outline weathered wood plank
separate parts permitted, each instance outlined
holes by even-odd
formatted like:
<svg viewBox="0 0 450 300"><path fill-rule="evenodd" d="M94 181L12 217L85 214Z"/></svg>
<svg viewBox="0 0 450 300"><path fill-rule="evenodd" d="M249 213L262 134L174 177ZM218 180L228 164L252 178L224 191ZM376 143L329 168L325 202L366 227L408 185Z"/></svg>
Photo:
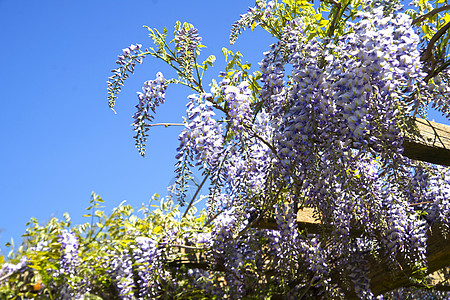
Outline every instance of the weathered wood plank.
<svg viewBox="0 0 450 300"><path fill-rule="evenodd" d="M320 233L320 221L316 220L313 215L315 211L311 208L306 207L302 209L304 210L299 210L297 214L297 225L299 229L307 229L309 233ZM277 229L277 225L275 219L271 218L261 218L252 228L267 229Z"/></svg>
<svg viewBox="0 0 450 300"><path fill-rule="evenodd" d="M435 164L450 166L450 126L418 118L410 120L412 121L411 126L416 129L405 134L405 139L403 144L404 148L404 155L412 159L429 162Z"/></svg>
<svg viewBox="0 0 450 300"><path fill-rule="evenodd" d="M403 265L403 270L395 273L393 278L392 273L388 266L382 263L372 262L370 265L370 271L371 285L373 293L377 295L393 290L397 288L411 286L412 284L409 279L409 276L413 276L411 269L406 266L406 264ZM434 230L430 231L427 243L427 252L428 268L426 273L430 274L434 272L450 265L450 237L446 239L443 236L440 229L436 228Z"/></svg>
<svg viewBox="0 0 450 300"><path fill-rule="evenodd" d="M393 278L391 268L385 264L374 261L369 264L372 290L376 295L381 294L403 286L407 286L411 285L409 278L412 274L412 270L407 268L405 263L402 271L398 271ZM442 234L440 229L436 227L429 231L427 245L427 253L428 267L427 274L430 274L447 266L450 266L450 236L446 239ZM320 227L321 223L312 216L314 212L312 208L305 208L297 213L297 224L300 229L307 229L309 233L318 233L322 230L327 230L327 225ZM260 228L276 229L276 223L268 219L257 226ZM355 232L353 234L360 236L361 232Z"/></svg>

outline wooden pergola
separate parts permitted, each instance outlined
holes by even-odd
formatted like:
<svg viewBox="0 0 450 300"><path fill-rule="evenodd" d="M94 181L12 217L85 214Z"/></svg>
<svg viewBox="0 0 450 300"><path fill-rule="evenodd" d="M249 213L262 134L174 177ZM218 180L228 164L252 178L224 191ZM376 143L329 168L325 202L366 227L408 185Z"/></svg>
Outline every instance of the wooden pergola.
<svg viewBox="0 0 450 300"><path fill-rule="evenodd" d="M409 127L414 129L413 131L405 134L404 144L404 155L410 159L422 161L445 166L450 166L450 126L418 118L413 118ZM400 287L407 287L413 285L410 279L414 275L412 269L408 269L407 264L400 261L401 269L394 274L391 267L372 259L369 266L372 292L376 295L382 294ZM433 228L429 231L427 243L427 253L428 265L427 274L431 274L450 266L450 237L444 237L439 228ZM192 253L181 260L174 261L171 265L176 266L183 264L189 267L220 271L224 268L219 264L212 266L204 262L201 254L189 249L189 247L181 247L181 253ZM314 211L310 208L305 208L297 212L297 224L299 229L306 229L308 233L319 233L326 229L326 225L320 223L313 215ZM277 227L275 220L268 218L262 218L252 227L264 229L276 229ZM442 290L450 291L450 287L446 285L442 285L436 282L434 288ZM346 295L348 299L357 299L356 293L350 292ZM351 233L356 236L362 235L360 231Z"/></svg>
<svg viewBox="0 0 450 300"><path fill-rule="evenodd" d="M411 120L412 126L415 130L405 135L404 146L404 155L412 159L446 166L450 166L450 126L422 119L416 118ZM400 287L411 286L412 284L409 278L413 275L413 270L404 268L393 275L392 269L385 265L375 261L370 262L370 274L372 291L377 295L393 290ZM429 231L427 246L427 253L428 265L427 274L430 274L450 266L450 237L444 237L439 228L435 228ZM297 217L297 223L299 228L306 229L312 233L317 233L323 230L323 225L313 217L314 211L310 208L306 208L298 212ZM274 220L266 219L259 223L257 227L262 228L276 228L276 224ZM450 291L450 286L436 286L438 289ZM349 299L357 296L355 295L349 295ZM407 264L402 264L402 266L407 266Z"/></svg>

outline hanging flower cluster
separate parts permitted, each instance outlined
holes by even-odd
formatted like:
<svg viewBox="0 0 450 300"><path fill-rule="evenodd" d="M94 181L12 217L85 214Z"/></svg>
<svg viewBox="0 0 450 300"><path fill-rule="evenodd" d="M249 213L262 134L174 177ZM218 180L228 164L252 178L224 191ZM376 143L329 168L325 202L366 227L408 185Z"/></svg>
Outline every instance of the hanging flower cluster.
<svg viewBox="0 0 450 300"><path fill-rule="evenodd" d="M162 269L161 255L162 253L161 249L159 249L156 241L146 237L136 237L136 246L133 250L134 265L136 265L135 269L137 269L137 274L139 278L137 282L139 287L139 297L145 298L143 297L149 296L156 297L159 291L158 284L158 278L163 278L165 274Z"/></svg>
<svg viewBox="0 0 450 300"><path fill-rule="evenodd" d="M125 81L129 76L129 75L134 73L134 70L137 63L142 64L143 56L140 50L142 46L141 44L133 44L123 50L123 54L118 56L118 60L116 62L119 66L118 68L111 71L114 74L108 78L108 93L109 107L112 108L114 107L117 96L120 92L123 85Z"/></svg>
<svg viewBox="0 0 450 300"><path fill-rule="evenodd" d="M206 169L210 169L216 166L223 147L222 127L213 117L215 114L212 108L213 104L209 99L213 99L211 94L202 94L201 97L192 94L189 98L190 100L187 105L187 122L186 127L179 136L180 144L179 148L177 149L178 153L176 158L180 161L185 155L191 155L194 159L197 165L201 165Z"/></svg>
<svg viewBox="0 0 450 300"><path fill-rule="evenodd" d="M143 156L145 155L145 146L147 139L149 127L149 123L153 120L156 107L164 103L165 97L165 93L167 86L166 81L161 72L157 72L156 79L152 80L146 81L142 89L143 92L138 93L138 98L139 102L136 106L137 110L133 117L134 121L133 125L135 129L136 135L134 136L139 153Z"/></svg>
<svg viewBox="0 0 450 300"><path fill-rule="evenodd" d="M78 251L79 245L78 239L74 232L70 232L67 230L63 230L60 235L58 240L61 244L61 250L62 254L60 260L60 264L59 269L52 275L55 277L63 277L69 280L63 286L60 292L62 298L80 299L81 295L79 289L80 289L80 285L78 281L73 279L78 275L77 270L80 265L80 260Z"/></svg>

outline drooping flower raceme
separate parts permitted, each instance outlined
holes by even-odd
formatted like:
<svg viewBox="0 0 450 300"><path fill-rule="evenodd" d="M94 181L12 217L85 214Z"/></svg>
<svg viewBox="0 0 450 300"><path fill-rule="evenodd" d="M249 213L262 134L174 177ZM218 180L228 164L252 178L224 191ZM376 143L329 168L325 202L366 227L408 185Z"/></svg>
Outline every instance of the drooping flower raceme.
<svg viewBox="0 0 450 300"><path fill-rule="evenodd" d="M205 169L210 170L216 166L223 148L222 126L213 118L215 114L212 109L212 104L208 99L213 96L210 94L202 94L201 96L195 95L188 96L190 100L187 105L187 120L186 127L179 136L180 144L179 148L177 149L178 153L176 158L179 160L186 155L190 155L194 158L196 165L202 165Z"/></svg>
<svg viewBox="0 0 450 300"><path fill-rule="evenodd" d="M75 233L67 231L68 230L63 230L58 241L61 243L61 249L62 253L60 261L60 272L67 275L72 276L76 276L76 269L80 262L78 255L78 246L79 248L78 240Z"/></svg>
<svg viewBox="0 0 450 300"><path fill-rule="evenodd" d="M118 291L118 295L120 299L129 300L135 300L134 291L135 287L134 282L133 266L132 257L128 250L126 249L120 252L111 252L112 259L109 263L108 269L107 269L111 277L113 278Z"/></svg>
<svg viewBox="0 0 450 300"><path fill-rule="evenodd" d="M142 156L145 154L145 144L147 140L147 132L150 123L154 118L155 108L164 103L165 97L165 93L167 86L166 81L161 72L158 72L154 80L145 81L143 88L142 87L143 92L138 93L138 98L139 102L136 106L137 110L133 117L134 121L133 124L136 134L134 137L136 141L136 146Z"/></svg>
<svg viewBox="0 0 450 300"><path fill-rule="evenodd" d="M156 297L160 288L160 284L159 280L164 277L164 270L162 269L161 254L161 250L159 249L156 241L146 237L138 237L135 239L136 245L133 250L133 256L136 267L134 268L137 272L139 289L139 295L143 300L146 297Z"/></svg>
<svg viewBox="0 0 450 300"><path fill-rule="evenodd" d="M140 50L143 46L140 44L133 44L123 50L123 54L118 56L118 60L115 62L120 66L116 69L112 70L113 74L108 81L108 93L109 107L112 108L114 107L117 96L120 92L123 85L125 81L129 76L129 75L134 73L134 69L137 63L141 64L143 60L143 56Z"/></svg>
<svg viewBox="0 0 450 300"><path fill-rule="evenodd" d="M59 269L54 272L53 275L55 277L59 277L63 276L66 280L70 280L63 286L63 288L59 291L63 299L78 299L82 296L79 290L79 282L75 279L78 275L77 270L80 265L80 260L78 251L79 245L78 239L75 233L64 229L61 233L58 240L61 244L61 253Z"/></svg>
<svg viewBox="0 0 450 300"><path fill-rule="evenodd" d="M257 0L254 8L248 8L248 12L240 16L240 19L233 24L230 36L230 44L234 44L236 42L237 38L241 32L248 28L257 24L263 23L273 14L274 2L270 0L268 4L266 0Z"/></svg>
<svg viewBox="0 0 450 300"><path fill-rule="evenodd" d="M189 96L189 101L187 105L187 121L184 128L179 136L180 145L177 149L178 152L176 156L177 161L176 166L177 179L176 194L183 204L188 183L188 179L191 173L190 167L192 162L210 172L218 166L220 158L222 154L223 145L222 126L214 118L215 114L212 108L213 104L210 100L212 99L212 95L208 93L198 95L193 95Z"/></svg>
<svg viewBox="0 0 450 300"><path fill-rule="evenodd" d="M249 88L248 89L249 84L247 81L243 81L237 86L230 85L226 85L222 87L224 93L224 97L226 101L228 110L228 115L230 116L231 122L235 131L239 131L243 129L246 124L248 127L251 121L250 96L251 92Z"/></svg>
<svg viewBox="0 0 450 300"><path fill-rule="evenodd" d="M429 209L429 213L433 223L439 224L444 235L444 236L448 236L450 233L450 168L438 167L434 175L430 179L430 183L429 187L430 189L429 198L433 199L432 205Z"/></svg>

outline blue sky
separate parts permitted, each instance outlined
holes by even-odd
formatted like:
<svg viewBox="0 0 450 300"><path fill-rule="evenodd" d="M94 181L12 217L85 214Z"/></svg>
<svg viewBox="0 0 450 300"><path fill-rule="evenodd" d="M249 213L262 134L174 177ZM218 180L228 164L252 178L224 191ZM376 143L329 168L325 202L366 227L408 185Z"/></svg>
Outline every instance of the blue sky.
<svg viewBox="0 0 450 300"><path fill-rule="evenodd" d="M172 181L179 128L151 128L147 158L141 158L135 148L131 123L137 99L136 92L140 90L144 81L155 78L157 72L161 70L167 79L176 75L164 65L150 58L137 67L135 75L128 79L117 102L115 115L107 106L107 81L117 56L130 44L142 43L144 47L153 46L143 25L160 29L166 25L171 33L177 20L193 23L199 31L207 48L203 50L203 58L213 54L217 57L216 66L209 71L210 78L216 77L225 64L221 50L224 46L235 51L239 49L255 69L272 40L265 31L245 32L232 47L228 42L231 25L254 2L239 0L218 1L204 0L176 1L150 0L77 0L48 0L34 1L0 0L1 52L3 70L0 74L0 199L2 207L0 211L0 245L6 244L13 236L18 245L25 230L25 224L32 216L45 223L53 216L62 217L63 212L69 212L74 222L80 222L93 190L106 201L105 211L109 212L123 200L137 208L155 193L165 195L168 184ZM186 97L192 92L183 87L170 86L167 92L166 103L158 109L156 122L180 122L185 112ZM431 115L439 122L449 123L438 115Z"/></svg>
<svg viewBox="0 0 450 300"><path fill-rule="evenodd" d="M62 217L63 212L69 212L74 222L81 222L84 209L89 205L90 195L93 190L106 201L105 211L109 211L124 200L137 208L155 193L165 194L168 185L174 177L173 173L179 128L153 128L150 133L147 157L142 159L135 148L131 123L137 99L136 94L146 80L155 78L155 74L161 70L167 79L176 75L160 62L150 58L136 68L136 73L127 82L117 102L115 115L107 106L107 80L119 54L130 44L141 43L146 47L153 45L144 26L161 29L166 26L171 34L177 20L193 23L198 29L206 47L202 54L205 59L212 53L217 57L216 66L210 70L210 78L216 77L225 63L221 50L224 46L234 50L240 49L249 62L259 62L271 41L265 31L246 32L235 46L229 46L228 39L232 23L254 3L250 1L235 0L223 1L196 0L184 1L141 0L77 0L50 0L34 1L0 0L1 54L3 70L0 74L0 199L2 207L0 211L0 244L4 244L12 238L19 244L27 221L33 216L44 223L53 216ZM183 87L169 86L166 102L158 111L156 122L180 122L185 112L186 97L192 92Z"/></svg>

